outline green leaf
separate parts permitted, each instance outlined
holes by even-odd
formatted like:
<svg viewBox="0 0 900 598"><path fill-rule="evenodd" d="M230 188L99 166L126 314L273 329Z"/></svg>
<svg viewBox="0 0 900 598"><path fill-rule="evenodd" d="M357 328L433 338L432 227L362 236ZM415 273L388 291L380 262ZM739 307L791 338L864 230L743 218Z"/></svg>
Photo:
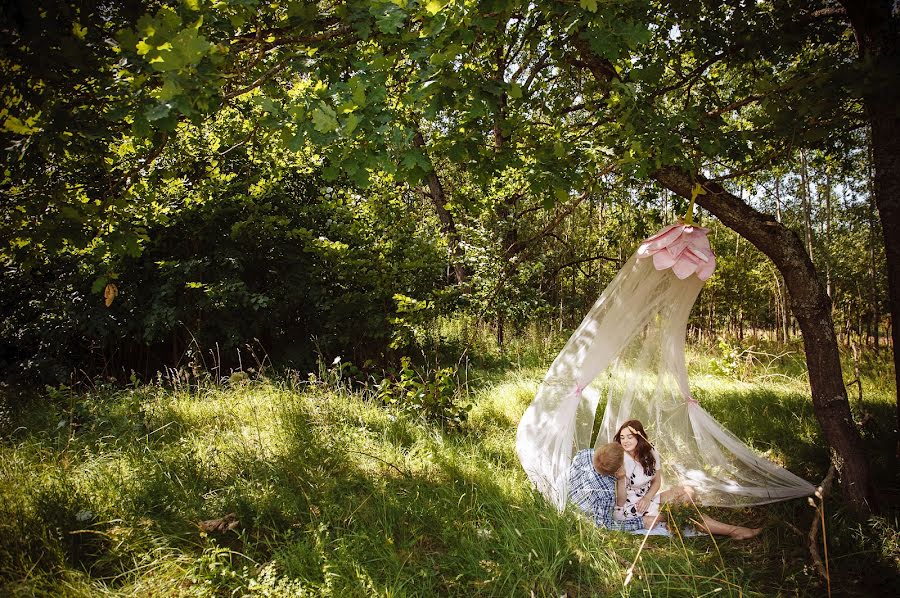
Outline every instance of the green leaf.
<svg viewBox="0 0 900 598"><path fill-rule="evenodd" d="M597 0L580 0L580 7L592 13L596 13L598 8Z"/></svg>
<svg viewBox="0 0 900 598"><path fill-rule="evenodd" d="M98 294L102 292L105 288L108 282L108 276L98 276L93 282L91 289L92 293Z"/></svg>
<svg viewBox="0 0 900 598"><path fill-rule="evenodd" d="M517 99L522 97L522 90L521 86L517 83L511 83L509 89L508 94L510 98Z"/></svg>
<svg viewBox="0 0 900 598"><path fill-rule="evenodd" d="M630 22L620 26L618 30L628 46L632 48L635 48L645 44L651 39L652 33L649 28L642 24L634 22Z"/></svg>
<svg viewBox="0 0 900 598"><path fill-rule="evenodd" d="M121 29L115 33L115 38L121 49L134 50L140 39L138 35L131 29Z"/></svg>
<svg viewBox="0 0 900 598"><path fill-rule="evenodd" d="M427 13L431 16L433 16L440 12L445 7L449 4L449 0L428 0L425 6Z"/></svg>
<svg viewBox="0 0 900 598"><path fill-rule="evenodd" d="M360 188L363 189L367 188L370 184L370 179L368 170L365 168L358 168L350 177L353 182Z"/></svg>
<svg viewBox="0 0 900 598"><path fill-rule="evenodd" d="M384 34L394 34L399 30L406 18L406 13L396 5L392 4L386 5L382 14L376 16L376 22L379 30Z"/></svg>
<svg viewBox="0 0 900 598"><path fill-rule="evenodd" d="M278 107L272 99L268 97L264 96L256 96L253 101L264 111L270 114L278 113Z"/></svg>
<svg viewBox="0 0 900 598"><path fill-rule="evenodd" d="M163 86L157 91L156 95L158 100L165 102L172 100L182 94L184 90L181 87L178 82L170 78L166 78L163 83Z"/></svg>
<svg viewBox="0 0 900 598"><path fill-rule="evenodd" d="M351 135L358 125L360 121L359 117L355 114L352 113L347 116L343 128L345 135Z"/></svg>
<svg viewBox="0 0 900 598"><path fill-rule="evenodd" d="M200 34L197 28L192 27L182 30L172 41L173 45L190 64L194 64L200 61L208 52L211 49L212 45L204 36Z"/></svg>
<svg viewBox="0 0 900 598"><path fill-rule="evenodd" d="M28 119L24 122L18 118L10 116L3 122L3 130L11 132L15 134L24 135L30 135L39 130L28 123L34 119Z"/></svg>
<svg viewBox="0 0 900 598"><path fill-rule="evenodd" d="M610 60L614 60L619 56L621 49L620 39L615 35L608 31L602 31L590 30L582 35L587 37L592 50L602 57Z"/></svg>
<svg viewBox="0 0 900 598"><path fill-rule="evenodd" d="M193 27L184 28L168 42L156 47L156 55L150 61L151 66L157 71L164 72L179 70L199 63L213 46ZM139 53L147 47L141 45L142 41L139 45ZM155 53L148 50L145 54Z"/></svg>
<svg viewBox="0 0 900 598"><path fill-rule="evenodd" d="M144 115L139 113L137 117L136 117L132 126L132 134L139 138L147 138L151 136L153 132L153 130L148 119Z"/></svg>
<svg viewBox="0 0 900 598"><path fill-rule="evenodd" d="M324 133L329 133L335 131L338 127L338 123L334 109L323 103L313 111L311 117L314 124L314 128L318 131Z"/></svg>
<svg viewBox="0 0 900 598"><path fill-rule="evenodd" d="M424 172L429 172L432 168L429 160L419 149L411 149L405 152L401 160L401 165L409 170L418 170Z"/></svg>
<svg viewBox="0 0 900 598"><path fill-rule="evenodd" d="M318 9L316 4L314 3L298 1L293 1L288 4L287 13L289 17L299 18L308 20L312 20L316 17Z"/></svg>
<svg viewBox="0 0 900 598"><path fill-rule="evenodd" d="M353 102L360 107L364 106L366 102L365 84L357 75L351 78L349 83L352 93Z"/></svg>
<svg viewBox="0 0 900 598"><path fill-rule="evenodd" d="M333 163L331 163L324 167L322 171L322 175L324 180L330 182L335 181L338 177L340 173L340 169L339 166Z"/></svg>
<svg viewBox="0 0 900 598"><path fill-rule="evenodd" d="M138 41L135 47L138 55L143 56L154 50L154 47L149 44L146 41L142 40Z"/></svg>
<svg viewBox="0 0 900 598"><path fill-rule="evenodd" d="M304 148L305 144L305 136L300 131L290 137L286 144L287 148L293 152L297 152Z"/></svg>
<svg viewBox="0 0 900 598"><path fill-rule="evenodd" d="M157 121L168 116L172 108L173 104L169 102L161 102L148 109L144 113L148 121Z"/></svg>

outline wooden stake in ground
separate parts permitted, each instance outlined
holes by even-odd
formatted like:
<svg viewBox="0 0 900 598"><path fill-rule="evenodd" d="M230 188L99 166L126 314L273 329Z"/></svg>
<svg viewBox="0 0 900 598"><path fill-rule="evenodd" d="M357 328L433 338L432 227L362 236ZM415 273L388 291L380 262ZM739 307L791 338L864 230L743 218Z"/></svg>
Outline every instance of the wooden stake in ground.
<svg viewBox="0 0 900 598"><path fill-rule="evenodd" d="M809 504L817 510L817 515L813 520L808 536L810 553L814 567L819 574L826 581L828 597L831 598L830 575L828 562L827 541L824 513L824 498L832 484L836 469L833 460L821 485L816 488L815 496L818 500L818 505L813 497L809 497ZM820 525L822 529L823 543L825 558L824 565L818 550L817 536Z"/></svg>

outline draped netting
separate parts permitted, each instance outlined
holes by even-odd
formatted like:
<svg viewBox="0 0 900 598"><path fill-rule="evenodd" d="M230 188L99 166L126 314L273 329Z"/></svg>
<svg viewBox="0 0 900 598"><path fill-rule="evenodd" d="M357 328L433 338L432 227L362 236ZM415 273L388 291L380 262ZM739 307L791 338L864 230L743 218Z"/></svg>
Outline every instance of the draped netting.
<svg viewBox="0 0 900 598"><path fill-rule="evenodd" d="M697 502L708 505L735 506L761 504L813 494L813 485L758 455L719 423L693 399L689 387L685 356L686 330L690 311L703 285L716 265L706 234L706 229L678 224L667 227L643 243L606 288L552 364L535 397L520 421L515 449L526 472L537 489L561 511L567 502L569 468L576 451L590 447L599 400L607 399L595 445L611 442L619 426L629 419L640 419L663 461L663 489L678 484L693 485Z"/></svg>

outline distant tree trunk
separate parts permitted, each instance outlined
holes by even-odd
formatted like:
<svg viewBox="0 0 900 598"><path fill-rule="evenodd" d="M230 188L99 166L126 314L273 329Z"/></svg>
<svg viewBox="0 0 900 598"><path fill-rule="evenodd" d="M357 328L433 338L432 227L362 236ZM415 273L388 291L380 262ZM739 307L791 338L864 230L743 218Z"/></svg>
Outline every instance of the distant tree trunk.
<svg viewBox="0 0 900 598"><path fill-rule="evenodd" d="M776 332L781 332L782 342L788 343L788 312L785 299L780 280L780 276L777 272L773 271L773 277L776 287Z"/></svg>
<svg viewBox="0 0 900 598"><path fill-rule="evenodd" d="M832 191L831 187L830 176L826 174L824 189L825 203L825 245L823 249L825 263L826 277L826 291L830 299L833 299L834 293L832 275L831 239L832 217L832 208L831 199ZM819 191L820 199L823 192L823 187L819 187Z"/></svg>
<svg viewBox="0 0 900 598"><path fill-rule="evenodd" d="M870 188L868 210L869 278L870 301L873 312L873 331L875 352L878 353L880 346L880 309L878 293L876 258L876 241L877 237L876 226L876 218L877 210L872 183L871 160L869 162L869 184ZM871 156L871 145L870 147L870 158Z"/></svg>
<svg viewBox="0 0 900 598"><path fill-rule="evenodd" d="M781 316L781 326L780 330L781 334L782 342L786 344L789 340L789 327L790 313L788 309L786 291L783 291L778 272L772 272L776 283L778 305ZM776 173L775 180L775 218L778 223L782 222L781 176L782 175Z"/></svg>
<svg viewBox="0 0 900 598"><path fill-rule="evenodd" d="M900 237L897 233L900 228L900 112L896 109L900 102L900 15L895 2L883 1L840 0L846 11L855 35L861 63L865 64L866 71L875 74L871 79L882 82L863 97L871 130L875 199L880 217L885 247L890 311L892 324L900 318ZM896 390L900 393L900 356L896 351L900 338L900 329L892 325ZM900 431L900 394L898 394L896 409L896 429ZM896 440L896 456L900 459L900 434Z"/></svg>
<svg viewBox="0 0 900 598"><path fill-rule="evenodd" d="M775 217L777 222L782 223L781 193L781 176L776 174L775 183L775 196L776 206Z"/></svg>
<svg viewBox="0 0 900 598"><path fill-rule="evenodd" d="M815 263L813 248L813 239L811 219L811 207L810 188L806 155L806 151L800 150L801 166L801 194L804 219L805 241L808 254L811 260Z"/></svg>
<svg viewBox="0 0 900 598"><path fill-rule="evenodd" d="M513 217L519 197L518 193L509 193L497 204L496 215L504 231L501 241L503 258L500 275L502 281L511 278L517 267L512 258L518 251L519 244L517 223ZM493 121L493 138L494 152L498 156L503 152L506 139L503 129L505 122L508 97L506 91L502 91L499 95ZM494 80L501 89L505 84L504 76L507 65L504 46L500 45L496 50L494 56ZM504 326L505 320L503 313L498 314L498 341L501 345L505 336Z"/></svg>
<svg viewBox="0 0 900 598"><path fill-rule="evenodd" d="M468 277L465 267L465 257L453 216L446 208L447 201L443 185L432 162L432 170L426 175L431 199L440 223L442 233L446 239L456 280L459 285L465 285ZM430 162L424 138L420 131L416 130L413 141L415 146L425 153Z"/></svg>

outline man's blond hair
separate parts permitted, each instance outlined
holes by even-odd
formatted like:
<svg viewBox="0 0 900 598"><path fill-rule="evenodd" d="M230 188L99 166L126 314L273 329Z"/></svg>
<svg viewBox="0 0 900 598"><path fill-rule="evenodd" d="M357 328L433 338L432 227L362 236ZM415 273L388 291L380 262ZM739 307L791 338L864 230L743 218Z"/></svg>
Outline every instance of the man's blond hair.
<svg viewBox="0 0 900 598"><path fill-rule="evenodd" d="M624 448L618 443L613 442L604 445L595 450L593 458L593 465L598 472L608 475L614 475L623 464L624 454Z"/></svg>

